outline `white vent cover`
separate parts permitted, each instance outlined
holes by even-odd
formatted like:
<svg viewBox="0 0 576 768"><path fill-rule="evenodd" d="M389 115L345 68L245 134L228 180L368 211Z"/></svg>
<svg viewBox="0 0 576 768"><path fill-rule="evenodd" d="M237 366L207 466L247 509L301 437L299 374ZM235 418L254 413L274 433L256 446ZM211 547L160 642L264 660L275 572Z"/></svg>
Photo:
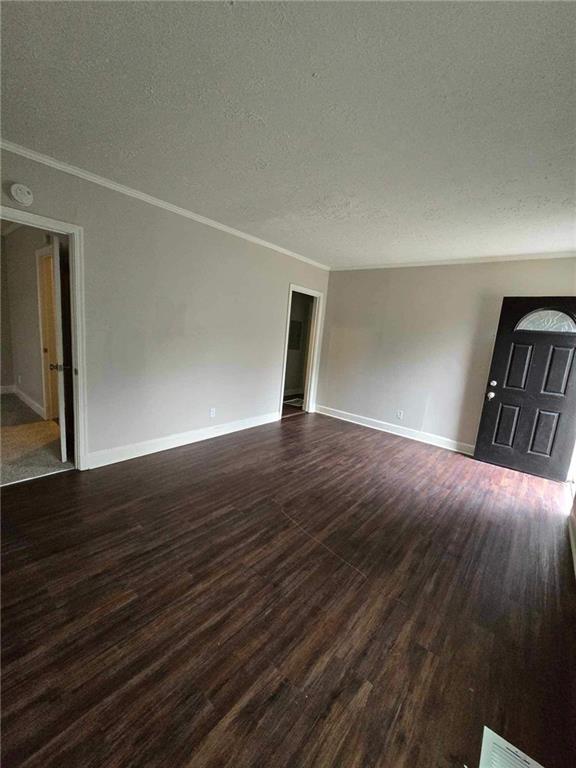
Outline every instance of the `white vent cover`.
<svg viewBox="0 0 576 768"><path fill-rule="evenodd" d="M487 727L484 727L481 756L479 768L543 768L543 766L532 759L505 740Z"/></svg>

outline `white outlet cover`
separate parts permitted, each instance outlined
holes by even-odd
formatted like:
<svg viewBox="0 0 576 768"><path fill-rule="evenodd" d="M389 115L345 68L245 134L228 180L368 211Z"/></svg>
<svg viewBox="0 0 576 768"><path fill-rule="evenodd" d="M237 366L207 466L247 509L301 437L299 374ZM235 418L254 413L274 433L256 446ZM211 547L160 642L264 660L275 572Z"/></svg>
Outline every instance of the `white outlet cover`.
<svg viewBox="0 0 576 768"><path fill-rule="evenodd" d="M543 766L512 745L490 729L484 726L481 756L480 761L479 768L544 768Z"/></svg>
<svg viewBox="0 0 576 768"><path fill-rule="evenodd" d="M13 183L10 188L10 194L13 200L26 207L29 207L33 202L33 194L30 188L23 184L19 183Z"/></svg>

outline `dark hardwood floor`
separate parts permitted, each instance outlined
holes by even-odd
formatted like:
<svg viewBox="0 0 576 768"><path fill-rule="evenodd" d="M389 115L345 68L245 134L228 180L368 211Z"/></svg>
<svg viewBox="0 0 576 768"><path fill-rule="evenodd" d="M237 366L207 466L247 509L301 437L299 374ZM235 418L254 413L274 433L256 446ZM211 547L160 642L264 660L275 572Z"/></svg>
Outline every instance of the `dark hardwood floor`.
<svg viewBox="0 0 576 768"><path fill-rule="evenodd" d="M282 410L282 417L283 419L292 417L293 416L303 415L306 412L299 406L295 406L288 403L283 403Z"/></svg>
<svg viewBox="0 0 576 768"><path fill-rule="evenodd" d="M3 765L7 768L217 768L457 768L477 766L484 723L550 768L573 767L576 594L567 535L568 490L565 486L485 464L443 450L318 415L308 415L89 472L56 475L3 489Z"/></svg>

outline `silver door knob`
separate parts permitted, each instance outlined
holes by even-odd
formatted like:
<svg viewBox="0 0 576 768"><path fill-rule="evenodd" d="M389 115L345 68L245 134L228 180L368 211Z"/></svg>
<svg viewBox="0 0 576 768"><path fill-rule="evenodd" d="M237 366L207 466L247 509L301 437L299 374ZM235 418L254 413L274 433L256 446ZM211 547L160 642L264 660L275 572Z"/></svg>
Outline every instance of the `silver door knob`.
<svg viewBox="0 0 576 768"><path fill-rule="evenodd" d="M486 396L489 401L495 397L495 393L491 391L489 391Z"/></svg>
<svg viewBox="0 0 576 768"><path fill-rule="evenodd" d="M496 380L492 380L491 382L490 380L490 386L494 387L497 386L497 382Z"/></svg>

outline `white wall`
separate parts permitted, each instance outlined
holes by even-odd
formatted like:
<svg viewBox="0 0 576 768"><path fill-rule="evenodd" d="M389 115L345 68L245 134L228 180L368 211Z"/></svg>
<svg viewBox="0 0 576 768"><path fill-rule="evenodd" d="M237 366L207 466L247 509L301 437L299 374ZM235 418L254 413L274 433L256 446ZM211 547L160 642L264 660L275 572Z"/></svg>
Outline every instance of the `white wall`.
<svg viewBox="0 0 576 768"><path fill-rule="evenodd" d="M470 265L332 272L330 277L318 398L319 405L428 433L462 443L474 445L503 295L574 295L576 291L576 258L565 259L516 261ZM399 409L405 412L401 422L395 414Z"/></svg>
<svg viewBox="0 0 576 768"><path fill-rule="evenodd" d="M7 266L7 255L4 235L0 239L0 255L1 259L0 274L1 304L1 323L0 327L1 337L1 386L11 386L14 384L12 351L11 330L10 317L8 299Z"/></svg>
<svg viewBox="0 0 576 768"><path fill-rule="evenodd" d="M8 181L20 180L33 188L35 199L32 212L85 227L85 269L88 425L88 451L98 452L215 425L277 412L280 402L287 305L290 282L325 292L329 273L290 257L18 156L3 151L3 204L14 206L4 191ZM209 407L217 408L216 419L209 419Z"/></svg>
<svg viewBox="0 0 576 768"><path fill-rule="evenodd" d="M27 227L20 227L4 237L5 255L3 265L6 269L5 277L7 292L12 360L12 381L21 393L36 405L41 413L44 407L40 325L39 320L36 258L35 251L46 244L45 232Z"/></svg>

